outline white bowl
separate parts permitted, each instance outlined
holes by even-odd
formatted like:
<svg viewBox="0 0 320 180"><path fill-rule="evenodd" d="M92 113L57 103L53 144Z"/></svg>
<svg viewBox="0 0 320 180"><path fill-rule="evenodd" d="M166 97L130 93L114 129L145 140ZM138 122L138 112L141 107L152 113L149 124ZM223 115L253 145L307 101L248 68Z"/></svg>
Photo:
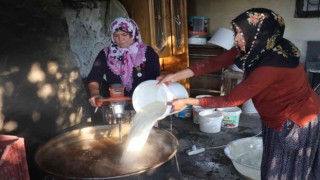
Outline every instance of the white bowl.
<svg viewBox="0 0 320 180"><path fill-rule="evenodd" d="M232 30L224 28L221 28L217 29L213 36L212 36L208 42L208 44L212 44L217 45L227 50L231 49L234 45L235 44L234 39L234 32Z"/></svg>
<svg viewBox="0 0 320 180"><path fill-rule="evenodd" d="M239 173L248 178L256 180L260 180L261 179L260 174L260 170L262 155L263 148L262 139L261 137L251 137L247 138L244 138L233 141L227 144L227 145L224 150L225 155L231 160L234 166Z"/></svg>

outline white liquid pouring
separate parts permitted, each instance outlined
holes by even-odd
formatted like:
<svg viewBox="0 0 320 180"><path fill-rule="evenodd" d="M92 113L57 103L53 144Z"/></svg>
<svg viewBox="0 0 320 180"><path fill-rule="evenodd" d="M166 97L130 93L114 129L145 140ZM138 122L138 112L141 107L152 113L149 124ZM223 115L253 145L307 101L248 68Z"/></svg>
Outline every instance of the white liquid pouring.
<svg viewBox="0 0 320 180"><path fill-rule="evenodd" d="M132 121L132 125L129 133L128 136L125 148L121 159L121 163L127 163L131 162L135 160L134 158L136 154L140 153L144 146L153 127L159 118L163 115L167 108L164 102L156 101L146 105L145 107L141 108L141 110L137 111Z"/></svg>

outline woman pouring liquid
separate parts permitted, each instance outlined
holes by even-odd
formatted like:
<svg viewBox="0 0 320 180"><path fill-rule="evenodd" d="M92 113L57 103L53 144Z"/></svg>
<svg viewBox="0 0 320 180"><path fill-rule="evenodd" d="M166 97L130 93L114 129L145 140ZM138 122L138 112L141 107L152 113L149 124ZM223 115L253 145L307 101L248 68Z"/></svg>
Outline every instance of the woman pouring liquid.
<svg viewBox="0 0 320 180"><path fill-rule="evenodd" d="M320 101L318 96L313 90L308 81L307 75L302 64L299 62L300 56L300 52L293 43L283 37L285 28L284 20L280 15L268 9L262 8L254 8L246 11L237 16L231 23L235 35L234 39L238 45L221 55L206 59L184 70L176 72L176 73L158 77L159 83L169 83L210 72L214 72L230 65L235 64L244 71L244 80L235 87L229 94L222 96L207 97L198 99L192 98L180 99L173 102L174 111L182 109L187 104L205 107L206 108L218 108L236 106L240 105L251 98L259 114L262 121L263 154L261 166L261 179L320 179L320 130L319 117Z"/></svg>

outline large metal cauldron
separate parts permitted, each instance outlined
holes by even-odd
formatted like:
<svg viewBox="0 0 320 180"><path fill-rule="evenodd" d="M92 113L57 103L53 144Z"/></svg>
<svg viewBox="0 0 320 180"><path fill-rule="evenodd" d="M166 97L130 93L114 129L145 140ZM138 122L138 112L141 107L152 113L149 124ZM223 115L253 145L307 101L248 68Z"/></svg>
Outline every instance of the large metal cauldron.
<svg viewBox="0 0 320 180"><path fill-rule="evenodd" d="M120 144L119 137L118 126L106 125L108 126L93 126L69 131L54 138L38 149L35 155L35 160L40 169L46 173L45 179L81 179L85 180L92 179L98 180L103 179L114 179L118 180L127 179L131 180L136 179L142 180L159 179L182 179L176 156L178 146L178 142L174 135L167 131L158 129L153 129L150 134L147 143L142 152L132 163L124 164L119 163L125 143ZM123 138L125 142L130 126L124 124L122 129L124 136Z"/></svg>

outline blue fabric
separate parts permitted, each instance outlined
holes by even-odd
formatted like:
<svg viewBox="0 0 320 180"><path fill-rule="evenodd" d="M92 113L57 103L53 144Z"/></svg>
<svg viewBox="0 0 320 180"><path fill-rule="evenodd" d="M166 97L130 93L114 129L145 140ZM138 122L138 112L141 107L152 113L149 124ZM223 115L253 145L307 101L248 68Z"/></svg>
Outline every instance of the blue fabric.
<svg viewBox="0 0 320 180"><path fill-rule="evenodd" d="M276 179L297 180L316 180L320 179L320 168L319 164L320 160L320 129L319 116L304 127L300 127L296 125L291 121L287 120L282 127L280 132L262 125L263 146L264 146L261 168L261 179L264 180Z"/></svg>

